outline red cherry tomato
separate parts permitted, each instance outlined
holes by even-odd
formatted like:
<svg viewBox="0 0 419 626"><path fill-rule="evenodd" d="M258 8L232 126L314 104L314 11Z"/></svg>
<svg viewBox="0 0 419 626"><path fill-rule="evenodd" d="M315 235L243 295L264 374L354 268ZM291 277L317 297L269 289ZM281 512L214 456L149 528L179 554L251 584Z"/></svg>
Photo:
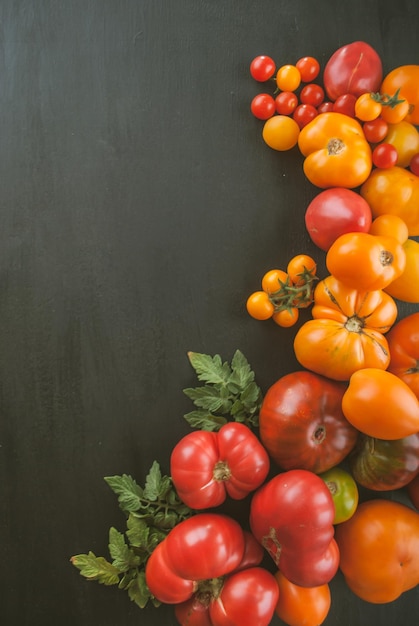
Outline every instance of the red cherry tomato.
<svg viewBox="0 0 419 626"><path fill-rule="evenodd" d="M409 166L410 171L416 176L419 176L419 153L415 155L414 155L411 160Z"/></svg>
<svg viewBox="0 0 419 626"><path fill-rule="evenodd" d="M297 61L296 66L300 70L301 78L302 82L307 83L315 79L318 75L320 71L320 65L317 59L310 56L306 56L301 58Z"/></svg>
<svg viewBox="0 0 419 626"><path fill-rule="evenodd" d="M254 80L260 82L264 82L270 79L275 74L276 65L274 61L271 57L264 55L259 55L253 59L250 65L250 73Z"/></svg>
<svg viewBox="0 0 419 626"><path fill-rule="evenodd" d="M355 105L357 98L352 94L343 94L337 98L334 102L333 107L333 111L336 112L342 113L350 117L355 118Z"/></svg>
<svg viewBox="0 0 419 626"><path fill-rule="evenodd" d="M388 131L388 124L383 118L379 117L371 121L363 123L363 129L365 137L369 143L373 144L378 143L383 140L386 136Z"/></svg>
<svg viewBox="0 0 419 626"><path fill-rule="evenodd" d="M373 163L377 168L383 169L387 169L396 165L398 157L398 153L396 148L392 145L388 143L381 143L375 147L372 153L372 157Z"/></svg>
<svg viewBox="0 0 419 626"><path fill-rule="evenodd" d="M298 103L298 99L297 95L293 92L287 91L282 91L275 97L275 104L277 113L281 115L291 115L297 107Z"/></svg>
<svg viewBox="0 0 419 626"><path fill-rule="evenodd" d="M302 88L300 94L300 102L303 104L309 104L317 108L323 101L325 96L324 89L320 85L313 83L309 83Z"/></svg>
<svg viewBox="0 0 419 626"><path fill-rule="evenodd" d="M318 111L313 105L309 104L299 104L296 108L293 114L293 118L297 123L300 128L301 129L314 119L318 115Z"/></svg>
<svg viewBox="0 0 419 626"><path fill-rule="evenodd" d="M268 119L273 116L276 111L276 108L274 98L270 95L265 93L261 93L254 97L251 103L251 111L254 116L259 119L264 120Z"/></svg>

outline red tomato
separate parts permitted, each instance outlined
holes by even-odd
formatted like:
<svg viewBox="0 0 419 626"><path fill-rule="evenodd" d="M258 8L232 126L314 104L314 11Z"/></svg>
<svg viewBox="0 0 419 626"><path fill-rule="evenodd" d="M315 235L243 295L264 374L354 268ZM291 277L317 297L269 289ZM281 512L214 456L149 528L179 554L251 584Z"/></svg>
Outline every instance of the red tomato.
<svg viewBox="0 0 419 626"><path fill-rule="evenodd" d="M343 94L352 94L357 97L366 92L375 92L379 90L382 81L383 73L382 63L379 55L370 45L362 41L356 41L343 46L334 52L326 64L324 69L323 80L327 96L333 101Z"/></svg>
<svg viewBox="0 0 419 626"><path fill-rule="evenodd" d="M296 62L296 66L300 72L302 82L307 83L317 78L320 71L320 64L316 58L310 56L306 56L301 58Z"/></svg>
<svg viewBox="0 0 419 626"><path fill-rule="evenodd" d="M363 129L365 137L367 141L373 144L378 143L383 140L386 136L388 131L388 124L383 118L379 117L371 121L363 123Z"/></svg>
<svg viewBox="0 0 419 626"><path fill-rule="evenodd" d="M419 177L419 153L416 153L411 159L409 164L409 168L410 170L414 175Z"/></svg>
<svg viewBox="0 0 419 626"><path fill-rule="evenodd" d="M329 380L311 372L297 371L283 376L269 388L263 399L259 414L260 438L263 444L273 459L284 470L301 468L317 473L323 472L340 463L354 447L358 433L347 421L342 412L341 405L346 385L338 382Z"/></svg>
<svg viewBox="0 0 419 626"><path fill-rule="evenodd" d="M388 370L406 383L419 400L419 312L415 312L399 320L392 328L387 336L390 354L390 362Z"/></svg>
<svg viewBox="0 0 419 626"><path fill-rule="evenodd" d="M342 94L336 98L333 104L333 111L344 114L352 118L356 117L355 116L355 105L357 99L355 95L351 94Z"/></svg>
<svg viewBox="0 0 419 626"><path fill-rule="evenodd" d="M325 95L324 90L320 85L313 83L309 83L302 88L300 94L300 102L304 104L309 104L317 108L323 101Z"/></svg>
<svg viewBox="0 0 419 626"><path fill-rule="evenodd" d="M305 225L312 241L322 250L327 251L335 240L340 236L349 232L368 232L372 221L372 212L367 202L358 193L346 188L335 187L323 191L316 195L307 208L305 215Z"/></svg>
<svg viewBox="0 0 419 626"><path fill-rule="evenodd" d="M314 105L308 104L299 104L296 108L293 114L293 118L297 123L299 125L300 129L307 125L311 121L318 115L318 112Z"/></svg>
<svg viewBox="0 0 419 626"><path fill-rule="evenodd" d="M260 82L264 82L270 79L274 75L276 67L275 61L270 57L266 55L259 55L253 59L250 65L250 73L254 80Z"/></svg>
<svg viewBox="0 0 419 626"><path fill-rule="evenodd" d="M269 472L269 459L267 453L254 433L246 425L236 422L228 422L217 433L200 430L189 433L176 444L171 455L171 474L173 482L179 496L186 505L194 509L201 509L219 506L225 499L227 494L234 499L242 499L262 484Z"/></svg>
<svg viewBox="0 0 419 626"><path fill-rule="evenodd" d="M281 115L291 115L297 107L298 103L298 96L294 92L286 91L282 91L275 97L275 105L277 113Z"/></svg>
<svg viewBox="0 0 419 626"><path fill-rule="evenodd" d="M273 98L270 94L263 93L255 96L252 101L250 106L252 114L259 119L264 120L268 119L273 116L276 110L275 102Z"/></svg>
<svg viewBox="0 0 419 626"><path fill-rule="evenodd" d="M381 143L375 147L372 153L372 157L373 163L376 167L383 169L387 169L391 167L395 166L398 160L398 153L396 148L392 144L388 143Z"/></svg>

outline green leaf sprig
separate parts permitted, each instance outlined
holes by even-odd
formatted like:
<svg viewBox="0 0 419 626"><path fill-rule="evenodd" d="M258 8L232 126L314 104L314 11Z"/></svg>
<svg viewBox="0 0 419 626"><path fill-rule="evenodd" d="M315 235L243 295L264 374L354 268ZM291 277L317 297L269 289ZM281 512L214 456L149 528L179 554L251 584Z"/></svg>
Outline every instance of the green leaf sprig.
<svg viewBox="0 0 419 626"><path fill-rule="evenodd" d="M188 352L188 358L198 377L204 384L197 387L184 389L184 394L193 401L197 409L188 413L184 417L191 427L203 430L216 431L229 421L235 421L243 423L250 427L258 427L259 411L262 400L262 393L255 381L255 375L245 357L240 350L236 350L230 364L223 361L219 355L212 356L195 352Z"/></svg>
<svg viewBox="0 0 419 626"><path fill-rule="evenodd" d="M80 574L89 580L94 580L107 586L114 585L126 590L129 596L140 608L144 608L150 600L155 607L161 604L150 593L145 580L145 566L149 557L155 548L167 535L174 526L193 515L193 511L179 499L170 477L162 475L159 465L155 460L146 477L145 484L142 489L130 475L104 477L106 482L118 497L119 506L127 518L127 528L124 534L112 527L109 531L109 552L111 561L96 555L90 551L86 554L74 555L70 560L73 565L80 570Z"/></svg>

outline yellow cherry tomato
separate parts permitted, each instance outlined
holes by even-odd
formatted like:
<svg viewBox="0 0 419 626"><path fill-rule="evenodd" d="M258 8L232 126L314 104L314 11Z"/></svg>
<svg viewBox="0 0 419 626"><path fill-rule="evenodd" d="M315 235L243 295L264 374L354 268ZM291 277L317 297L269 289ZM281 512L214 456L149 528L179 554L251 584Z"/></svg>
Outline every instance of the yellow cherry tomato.
<svg viewBox="0 0 419 626"><path fill-rule="evenodd" d="M396 124L389 124L387 134L382 142L392 144L396 149L398 154L396 165L407 168L414 154L419 153L419 133L416 127L412 124L406 121L402 121Z"/></svg>
<svg viewBox="0 0 419 626"><path fill-rule="evenodd" d="M291 117L284 115L275 115L267 120L263 126L262 135L263 139L268 146L277 151L286 151L292 149L297 143L300 132L300 128L296 121Z"/></svg>

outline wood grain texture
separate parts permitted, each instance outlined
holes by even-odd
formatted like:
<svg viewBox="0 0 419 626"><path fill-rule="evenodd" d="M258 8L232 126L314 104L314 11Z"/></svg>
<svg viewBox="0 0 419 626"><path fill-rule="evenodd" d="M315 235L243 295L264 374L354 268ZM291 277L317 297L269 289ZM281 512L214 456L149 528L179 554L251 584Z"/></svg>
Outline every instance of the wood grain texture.
<svg viewBox="0 0 419 626"><path fill-rule="evenodd" d="M181 391L195 381L185 354L191 350L230 357L240 347L257 372L259 384L266 389L278 376L297 367L292 350L292 333L254 322L244 313L244 298L255 289L264 270L283 265L293 253L305 250L318 255L303 228L304 210L316 191L303 178L298 153L281 155L266 148L261 139L261 124L250 116L249 102L260 88L249 78L248 65L256 54L268 53L282 65L309 54L324 62L337 47L361 38L376 47L387 68L418 61L419 6L415 0L352 2L265 0L262 4L251 0L0 0L0 14L0 561L2 622L14 626L88 626L175 625L172 608L139 610L122 592L87 583L69 563L70 555L90 550L106 555L109 526L123 528L124 520L102 476L129 472L141 482L155 458L167 472L170 450L187 428L182 416L192 407ZM418 588L388 607L367 605L350 594L339 577L332 582L333 605L325 626L412 626L417 623Z"/></svg>

